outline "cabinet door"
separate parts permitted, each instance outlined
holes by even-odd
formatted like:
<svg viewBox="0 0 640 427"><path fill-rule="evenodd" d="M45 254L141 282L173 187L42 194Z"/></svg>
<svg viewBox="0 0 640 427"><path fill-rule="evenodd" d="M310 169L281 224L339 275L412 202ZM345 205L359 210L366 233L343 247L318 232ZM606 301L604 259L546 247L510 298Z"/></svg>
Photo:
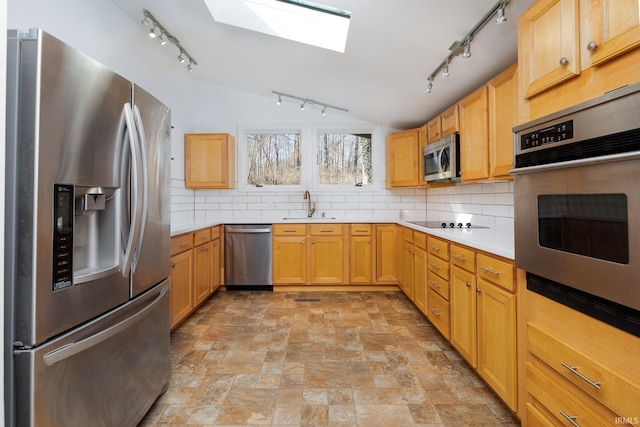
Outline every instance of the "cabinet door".
<svg viewBox="0 0 640 427"><path fill-rule="evenodd" d="M514 127L519 103L517 99L517 64L515 64L497 76L488 83L489 121L489 174L491 179L513 179L509 172L513 167L513 139L512 128Z"/></svg>
<svg viewBox="0 0 640 427"><path fill-rule="evenodd" d="M193 250L188 250L172 257L171 260L170 285L170 321L172 329L192 311L193 307L193 294L192 289L193 277Z"/></svg>
<svg viewBox="0 0 640 427"><path fill-rule="evenodd" d="M376 253L376 283L397 283L398 279L398 230L395 224L388 225L375 225Z"/></svg>
<svg viewBox="0 0 640 427"><path fill-rule="evenodd" d="M202 302L209 296L211 291L212 275L211 269L212 265L211 258L211 244L210 242L194 248L194 281L193 285L194 291L194 306L198 306Z"/></svg>
<svg viewBox="0 0 640 427"><path fill-rule="evenodd" d="M185 134L185 188L232 188L235 184L235 176L234 138L228 134Z"/></svg>
<svg viewBox="0 0 640 427"><path fill-rule="evenodd" d="M432 119L427 122L427 139L428 143L434 142L442 138L442 128L441 115L440 115Z"/></svg>
<svg viewBox="0 0 640 427"><path fill-rule="evenodd" d="M212 249L211 258L212 275L211 282L211 286L210 293L212 293L220 287L221 283L221 239L220 238L212 240L211 245Z"/></svg>
<svg viewBox="0 0 640 427"><path fill-rule="evenodd" d="M476 315L476 276L456 266L452 266L450 293L451 323L451 343L469 363L472 367L477 368L477 338Z"/></svg>
<svg viewBox="0 0 640 427"><path fill-rule="evenodd" d="M516 296L489 282L479 277L477 284L478 290L477 302L478 316L478 372L484 379L512 410L517 410L516 337Z"/></svg>
<svg viewBox="0 0 640 427"><path fill-rule="evenodd" d="M636 47L640 46L640 0L589 0L589 35L586 48L591 61L591 65L599 65Z"/></svg>
<svg viewBox="0 0 640 427"><path fill-rule="evenodd" d="M350 282L355 284L364 283L372 283L372 247L371 236L364 235L362 236L351 236L350 241Z"/></svg>
<svg viewBox="0 0 640 427"><path fill-rule="evenodd" d="M310 236L311 243L310 250L310 282L316 284L342 284L344 279L344 243L343 236Z"/></svg>
<svg viewBox="0 0 640 427"><path fill-rule="evenodd" d="M413 290L414 288L413 283L413 279L414 251L413 244L407 241L403 241L402 246L402 257L401 255L402 263L402 277L400 281L400 286L404 293L413 301L414 297Z"/></svg>
<svg viewBox="0 0 640 427"><path fill-rule="evenodd" d="M413 258L414 262L413 267L414 273L413 277L414 297L414 303L423 313L427 314L427 254L426 250L414 246L414 253Z"/></svg>
<svg viewBox="0 0 640 427"><path fill-rule="evenodd" d="M488 157L488 111L487 90L487 86L483 86L460 101L459 105L460 111L460 124L461 132L460 145L461 177L462 181L473 181L487 178L489 176Z"/></svg>
<svg viewBox="0 0 640 427"><path fill-rule="evenodd" d="M418 164L419 138L419 133L418 128L406 131L398 132L390 134L387 139L387 187L405 187L418 186L419 170Z"/></svg>
<svg viewBox="0 0 640 427"><path fill-rule="evenodd" d="M306 245L307 236L273 236L273 280L275 284L303 284L307 282L307 243Z"/></svg>
<svg viewBox="0 0 640 427"><path fill-rule="evenodd" d="M579 41L579 25L578 0L538 0L533 6L520 16L518 23L518 51L520 71L525 91L524 98L529 98L556 85L580 74Z"/></svg>
<svg viewBox="0 0 640 427"><path fill-rule="evenodd" d="M442 137L444 137L454 133L459 132L460 128L459 119L459 108L457 104L444 111L441 115L442 133Z"/></svg>

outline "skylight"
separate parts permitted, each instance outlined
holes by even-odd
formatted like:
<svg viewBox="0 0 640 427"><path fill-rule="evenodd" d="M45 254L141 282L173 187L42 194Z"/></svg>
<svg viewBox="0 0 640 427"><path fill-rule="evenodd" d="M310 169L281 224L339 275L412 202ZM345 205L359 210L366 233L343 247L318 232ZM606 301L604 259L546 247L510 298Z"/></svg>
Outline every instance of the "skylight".
<svg viewBox="0 0 640 427"><path fill-rule="evenodd" d="M344 53L351 14L347 11L314 3L304 0L204 0L213 18L218 22L311 45Z"/></svg>

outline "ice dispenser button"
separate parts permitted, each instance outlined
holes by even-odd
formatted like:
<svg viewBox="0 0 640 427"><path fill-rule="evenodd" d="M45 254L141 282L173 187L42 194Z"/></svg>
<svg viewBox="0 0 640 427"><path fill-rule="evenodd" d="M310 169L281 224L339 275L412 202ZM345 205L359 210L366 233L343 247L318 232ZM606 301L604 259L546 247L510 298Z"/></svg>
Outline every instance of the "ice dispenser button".
<svg viewBox="0 0 640 427"><path fill-rule="evenodd" d="M85 194L83 197L82 210L88 211L105 210L105 194Z"/></svg>

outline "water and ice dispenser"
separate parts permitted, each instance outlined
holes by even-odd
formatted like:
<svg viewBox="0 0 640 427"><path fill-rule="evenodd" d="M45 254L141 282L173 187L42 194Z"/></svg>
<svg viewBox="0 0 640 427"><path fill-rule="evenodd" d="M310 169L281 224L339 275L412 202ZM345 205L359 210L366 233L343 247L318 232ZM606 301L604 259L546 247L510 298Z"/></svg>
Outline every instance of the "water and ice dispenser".
<svg viewBox="0 0 640 427"><path fill-rule="evenodd" d="M120 237L119 233L120 213L118 189L110 188L55 184L54 189L54 228L53 251L53 290L59 290L77 284L83 283L110 274L120 266Z"/></svg>

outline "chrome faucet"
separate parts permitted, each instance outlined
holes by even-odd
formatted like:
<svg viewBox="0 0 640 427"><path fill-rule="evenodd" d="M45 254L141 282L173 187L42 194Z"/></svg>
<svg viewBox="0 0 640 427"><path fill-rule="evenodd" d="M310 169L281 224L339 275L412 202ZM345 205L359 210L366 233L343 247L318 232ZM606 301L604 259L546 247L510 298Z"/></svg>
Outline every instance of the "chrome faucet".
<svg viewBox="0 0 640 427"><path fill-rule="evenodd" d="M312 203L311 198L310 192L307 189L304 194L304 199L307 200L308 200L308 218L311 218L313 215L315 211L315 203Z"/></svg>

